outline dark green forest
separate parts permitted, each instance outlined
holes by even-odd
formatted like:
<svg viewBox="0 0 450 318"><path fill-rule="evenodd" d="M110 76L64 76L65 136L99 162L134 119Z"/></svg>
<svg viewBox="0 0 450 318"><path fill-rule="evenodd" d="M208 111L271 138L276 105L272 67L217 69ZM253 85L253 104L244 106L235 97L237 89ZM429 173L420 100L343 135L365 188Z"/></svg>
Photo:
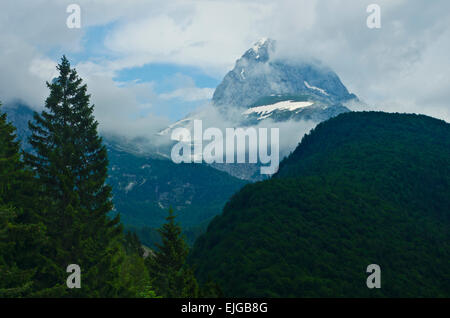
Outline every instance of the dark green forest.
<svg viewBox="0 0 450 318"><path fill-rule="evenodd" d="M420 115L390 114L379 112L354 112L340 115L320 124L306 136L292 154L282 162L278 173L269 180L247 185L230 199L221 215L214 218L204 235L197 240L190 257L200 281L210 277L218 282L226 296L261 297L450 297L450 125L443 121ZM366 288L366 267L370 264L378 264L381 268L382 286L379 290Z"/></svg>

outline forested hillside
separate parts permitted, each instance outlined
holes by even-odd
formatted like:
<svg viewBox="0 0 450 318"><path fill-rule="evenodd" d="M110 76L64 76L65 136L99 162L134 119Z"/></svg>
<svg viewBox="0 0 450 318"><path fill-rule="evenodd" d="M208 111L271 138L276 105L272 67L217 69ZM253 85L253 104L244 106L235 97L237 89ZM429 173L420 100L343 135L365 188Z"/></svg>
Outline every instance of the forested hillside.
<svg viewBox="0 0 450 318"><path fill-rule="evenodd" d="M450 124L426 116L365 112L342 114L319 125L307 136L290 156L281 163L279 172L270 180L247 185L228 202L222 213L211 222L206 233L197 240L190 258L202 280L211 277L219 282L226 296L309 297L448 297L450 293L449 275L450 259ZM382 288L369 290L366 285L366 269L369 264L378 264L381 268Z"/></svg>
<svg viewBox="0 0 450 318"><path fill-rule="evenodd" d="M179 221L186 227L196 226L209 220L220 212L228 198L247 182L231 176L226 173L202 164L190 164L184 163L176 164L169 160L155 159L143 156L137 156L110 148L108 152L108 157L110 162L108 183L113 188L115 211L120 212L122 222L130 226L141 227L145 226L156 228L163 224L168 208L172 206L178 217Z"/></svg>

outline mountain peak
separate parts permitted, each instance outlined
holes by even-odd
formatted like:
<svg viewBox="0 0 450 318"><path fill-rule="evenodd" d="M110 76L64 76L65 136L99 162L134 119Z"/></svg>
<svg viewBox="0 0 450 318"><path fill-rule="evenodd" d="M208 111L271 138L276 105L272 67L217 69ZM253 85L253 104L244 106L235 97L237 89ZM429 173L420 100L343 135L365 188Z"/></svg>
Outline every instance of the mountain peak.
<svg viewBox="0 0 450 318"><path fill-rule="evenodd" d="M242 59L263 62L263 63L268 61L271 53L274 52L275 48L275 41L269 38L264 37L255 43L253 45L250 49L246 51L242 57Z"/></svg>
<svg viewBox="0 0 450 318"><path fill-rule="evenodd" d="M258 54L260 50L268 50L273 49L276 41L266 37L263 37L253 45L252 50L257 54Z"/></svg>

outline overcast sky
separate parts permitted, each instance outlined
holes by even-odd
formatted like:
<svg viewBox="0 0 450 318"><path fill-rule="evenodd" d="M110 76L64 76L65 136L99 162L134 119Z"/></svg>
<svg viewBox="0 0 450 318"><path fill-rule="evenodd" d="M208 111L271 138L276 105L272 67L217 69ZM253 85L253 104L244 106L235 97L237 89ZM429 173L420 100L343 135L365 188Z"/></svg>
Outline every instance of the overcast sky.
<svg viewBox="0 0 450 318"><path fill-rule="evenodd" d="M0 98L4 103L18 98L36 109L41 108L48 93L45 82L55 76L55 66L62 54L66 55L86 81L96 107L96 115L103 130L132 135L153 132L202 105L211 97L215 87L238 58L260 38L268 37L277 40L278 54L293 57L315 57L334 69L348 89L367 103L369 108L390 111L423 113L450 121L450 1L401 1L326 0L288 1L213 1L163 0L159 1L87 0L80 1L46 0L23 1L19 0L2 0L0 4ZM72 3L80 4L81 12L81 29L70 29L66 26L67 6ZM381 29L369 29L366 24L367 15L366 8L373 2L381 7Z"/></svg>

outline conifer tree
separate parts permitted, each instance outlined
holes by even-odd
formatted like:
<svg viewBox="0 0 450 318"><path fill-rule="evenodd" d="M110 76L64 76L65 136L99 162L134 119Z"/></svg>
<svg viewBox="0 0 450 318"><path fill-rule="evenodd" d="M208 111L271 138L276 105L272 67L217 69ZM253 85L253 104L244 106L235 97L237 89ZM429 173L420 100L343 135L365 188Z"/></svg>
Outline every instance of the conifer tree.
<svg viewBox="0 0 450 318"><path fill-rule="evenodd" d="M182 229L175 221L175 216L172 209L170 209L166 218L167 222L158 231L161 236L161 244L156 244L157 248L154 255L150 255L146 258L146 262L155 292L159 295L170 298L193 297L198 297L199 290L198 285L192 270L186 264L186 260L189 250L188 246L185 241L182 235Z"/></svg>
<svg viewBox="0 0 450 318"><path fill-rule="evenodd" d="M45 228L39 221L33 210L36 200L32 175L31 171L26 171L19 152L19 144L16 140L15 129L11 124L7 122L6 114L0 112L0 297L21 297L32 296L36 289L35 281L40 268L46 264L41 255L45 240Z"/></svg>
<svg viewBox="0 0 450 318"><path fill-rule="evenodd" d="M90 96L87 92L87 87L64 55L58 67L59 76L47 85L51 93L45 103L45 109L41 114L35 113L33 122L28 123L32 134L28 141L35 151L26 154L26 162L36 171L40 184L42 202L46 207L44 218L52 244L46 256L54 263L46 278L48 286L59 287L59 294L64 290L68 296L103 297L117 296L118 290L119 261L116 256L120 244L121 228L118 217L111 219L107 215L112 210L111 189L106 183L108 162L106 149L97 131L98 124L93 115L94 105L90 105ZM67 275L66 268L69 264L78 264L81 269L82 288L69 290L65 287ZM61 296L45 293L41 296Z"/></svg>

